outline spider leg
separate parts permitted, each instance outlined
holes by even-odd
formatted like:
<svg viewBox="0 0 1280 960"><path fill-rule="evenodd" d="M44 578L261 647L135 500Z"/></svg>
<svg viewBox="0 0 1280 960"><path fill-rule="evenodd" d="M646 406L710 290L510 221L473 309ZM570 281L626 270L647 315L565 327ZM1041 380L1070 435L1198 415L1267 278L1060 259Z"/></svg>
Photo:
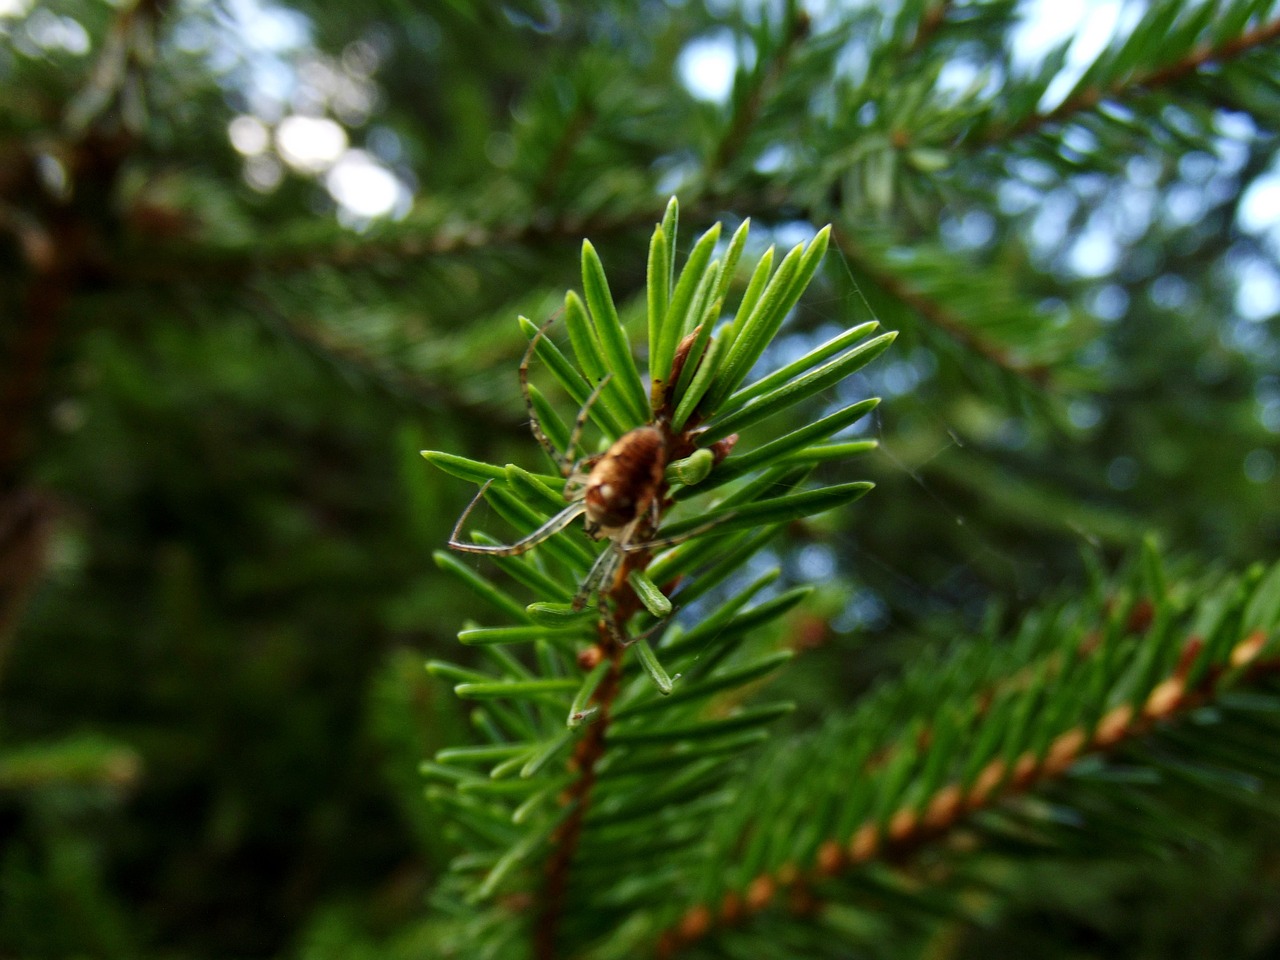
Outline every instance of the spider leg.
<svg viewBox="0 0 1280 960"><path fill-rule="evenodd" d="M527 347L518 370L519 380L522 394L528 414L531 432L537 442L558 466L562 473L567 475L566 470L571 461L557 450L543 431L535 409L529 387L529 367L538 343L555 319L554 315L542 325L531 339Z"/></svg>
<svg viewBox="0 0 1280 960"><path fill-rule="evenodd" d="M612 377L612 372L604 376L587 397L579 411L572 428L565 455L565 464L570 465L574 463L574 455L592 408L602 392Z"/></svg>
<svg viewBox="0 0 1280 960"><path fill-rule="evenodd" d="M589 479L589 472L584 470L578 470L567 476L564 488L564 496L566 500L581 499Z"/></svg>
<svg viewBox="0 0 1280 960"><path fill-rule="evenodd" d="M641 542L620 544L619 549L624 553L628 553L658 549L679 544L707 533L733 517L735 513L730 513L726 515L704 523L680 535L654 539Z"/></svg>
<svg viewBox="0 0 1280 960"><path fill-rule="evenodd" d="M586 510L585 501L580 500L570 504L566 508L549 519L541 526L526 536L510 544L499 544L491 545L470 543L459 539L464 524L477 503L483 496L492 480L483 485L459 518L448 542L449 547L463 552L493 554L507 556L522 554L562 530Z"/></svg>
<svg viewBox="0 0 1280 960"><path fill-rule="evenodd" d="M628 646L642 639L647 639L666 625L675 615L678 608L673 610L671 614L658 621L636 636L625 639L624 646Z"/></svg>
<svg viewBox="0 0 1280 960"><path fill-rule="evenodd" d="M574 451L579 442L591 409L613 374L607 374L587 397L575 420L566 451L562 454L558 451L542 429L531 395L529 381L529 368L538 343L555 319L553 315L535 334L531 339L518 369L520 387L529 417L530 429L535 439L558 467L563 475L567 477L573 472L575 462Z"/></svg>
<svg viewBox="0 0 1280 960"><path fill-rule="evenodd" d="M671 613L659 620L637 635L628 637L623 626L616 621L608 604L606 596L602 593L597 593L597 604L601 619L613 640L617 642L621 647L628 647L640 640L647 639L655 633L667 625L678 610L673 609Z"/></svg>
<svg viewBox="0 0 1280 960"><path fill-rule="evenodd" d="M581 609L594 591L598 591L605 582L616 574L628 551L626 544L639 527L644 517L639 516L610 536L610 543L607 549L601 553L587 575L581 588L573 601L575 609ZM588 521L587 532L594 536L600 536L598 532L593 532Z"/></svg>
<svg viewBox="0 0 1280 960"><path fill-rule="evenodd" d="M609 605L607 598L604 593L597 593L597 606L600 617L612 639L621 647L627 647L632 641L627 639L624 628L617 622Z"/></svg>
<svg viewBox="0 0 1280 960"><path fill-rule="evenodd" d="M617 548L616 544L611 543L597 558L595 562L588 572L581 587L572 602L573 609L578 610L582 609L591 595L598 592L607 579L615 574L622 559L622 554Z"/></svg>

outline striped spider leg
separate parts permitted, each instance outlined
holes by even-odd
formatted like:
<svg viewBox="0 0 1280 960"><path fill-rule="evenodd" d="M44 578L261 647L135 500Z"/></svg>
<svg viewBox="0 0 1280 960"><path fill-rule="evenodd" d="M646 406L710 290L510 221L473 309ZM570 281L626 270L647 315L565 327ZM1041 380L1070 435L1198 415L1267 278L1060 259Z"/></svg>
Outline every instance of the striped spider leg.
<svg viewBox="0 0 1280 960"><path fill-rule="evenodd" d="M585 401L575 420L565 453L558 451L545 433L537 416L529 388L528 369L538 341L552 321L548 321L531 340L519 368L520 385L530 420L530 429L535 439L557 465L566 482L564 492L569 505L527 536L511 544L486 545L471 543L459 539L466 520L492 481L485 483L459 518L448 542L451 548L463 552L510 556L522 554L559 532L584 513L588 513L587 532L594 537L600 536L593 529L593 521L590 515L589 496L591 471L596 463L603 458L598 455L575 459L574 453L579 443L592 406L610 379L608 375L595 387Z"/></svg>

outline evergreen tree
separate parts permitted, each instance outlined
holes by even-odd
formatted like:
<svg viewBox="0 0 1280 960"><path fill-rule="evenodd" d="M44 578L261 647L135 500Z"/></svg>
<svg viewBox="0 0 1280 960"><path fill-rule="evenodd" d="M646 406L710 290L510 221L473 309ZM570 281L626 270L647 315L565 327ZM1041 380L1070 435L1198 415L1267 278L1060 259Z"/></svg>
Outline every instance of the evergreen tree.
<svg viewBox="0 0 1280 960"><path fill-rule="evenodd" d="M1277 119L1280 115L1280 13L1270 1L1098 3L1073 26L1037 4L920 0L875 4L265 4L17 0L0 9L0 955L129 957L1262 957L1275 953L1280 607Z"/></svg>

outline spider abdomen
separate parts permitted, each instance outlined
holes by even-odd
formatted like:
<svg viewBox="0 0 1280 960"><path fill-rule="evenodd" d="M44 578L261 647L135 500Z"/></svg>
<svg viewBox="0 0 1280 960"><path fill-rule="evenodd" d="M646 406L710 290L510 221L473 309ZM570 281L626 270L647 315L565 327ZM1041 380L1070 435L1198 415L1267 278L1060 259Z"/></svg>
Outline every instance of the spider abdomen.
<svg viewBox="0 0 1280 960"><path fill-rule="evenodd" d="M588 524L608 530L626 526L648 509L662 484L665 468L665 444L661 431L651 426L642 426L633 429L619 438L592 468L586 482L585 511Z"/></svg>

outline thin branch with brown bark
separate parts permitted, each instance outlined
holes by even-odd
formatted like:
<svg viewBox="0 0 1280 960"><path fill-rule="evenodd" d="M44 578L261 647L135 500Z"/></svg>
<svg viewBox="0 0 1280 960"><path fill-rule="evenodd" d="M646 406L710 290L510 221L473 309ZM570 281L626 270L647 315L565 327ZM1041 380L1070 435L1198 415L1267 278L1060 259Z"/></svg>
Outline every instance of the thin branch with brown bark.
<svg viewBox="0 0 1280 960"><path fill-rule="evenodd" d="M1280 18L1216 45L1202 44L1180 60L1148 72L1135 74L1105 87L1095 86L1083 89L1046 113L1030 114L1011 126L998 126L984 131L978 145L986 146L1029 135L1049 125L1064 122L1080 112L1091 110L1107 100L1119 100L1133 94L1139 94L1175 84L1210 64L1230 61L1280 38Z"/></svg>
<svg viewBox="0 0 1280 960"><path fill-rule="evenodd" d="M1041 756L1026 753L1010 764L998 758L989 762L968 787L953 782L935 792L928 802L900 809L882 826L865 822L850 837L830 838L819 846L813 864L791 864L756 877L745 890L729 892L719 904L701 904L690 909L660 937L658 955L666 960L724 927L741 925L768 909L781 909L800 914L812 913L820 904L818 893L822 885L874 862L903 864L928 845L936 845L979 814L1054 779L1061 779L1078 760L1091 755L1108 755L1213 702L1224 670L1208 671L1196 684L1188 684L1188 673L1203 648L1203 641L1194 635L1186 641L1180 661L1170 675L1155 685L1140 708L1124 703L1110 709L1089 729L1075 726L1056 737ZM1242 636L1225 661L1232 670L1245 670L1234 685L1265 680L1280 671L1280 659L1259 657L1266 644L1267 634L1259 629Z"/></svg>

